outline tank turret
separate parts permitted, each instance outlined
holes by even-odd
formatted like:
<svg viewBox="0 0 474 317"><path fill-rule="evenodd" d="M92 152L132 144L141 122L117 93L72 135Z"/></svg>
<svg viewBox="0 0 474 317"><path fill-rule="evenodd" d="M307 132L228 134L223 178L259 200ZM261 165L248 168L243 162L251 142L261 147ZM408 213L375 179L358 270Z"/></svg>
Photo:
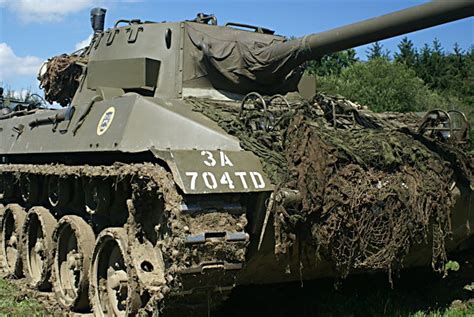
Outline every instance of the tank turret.
<svg viewBox="0 0 474 317"><path fill-rule="evenodd" d="M94 28L95 35L87 51L83 53L89 62L78 93L72 103L86 103L95 95L103 95L106 89L109 96L120 95L126 92L137 92L142 95L169 98L180 98L188 96L237 99L250 92L272 95L296 91L304 70L303 63L334 52L472 16L474 11L474 3L470 1L447 1L439 0L324 32L293 39L277 35L270 29L238 23L217 24L217 19L211 15L199 14L195 20L157 23L137 20L119 20L112 28L102 32L102 27L105 11L95 8L91 14L99 21Z"/></svg>
<svg viewBox="0 0 474 317"><path fill-rule="evenodd" d="M204 57L202 62L212 75L210 79L214 87L227 91L244 94L253 91L265 94L285 93L296 90L296 85L303 71L298 67L307 61L317 59L328 54L434 26L472 16L474 12L474 1L434 1L428 3L324 32L304 36L300 38L289 40L275 39L267 45L246 44L247 35L242 34L240 38L231 43L221 38L217 39L212 36L204 37L201 42L195 43L202 52ZM259 28L254 28L257 33L266 33ZM227 44L217 43L220 41Z"/></svg>

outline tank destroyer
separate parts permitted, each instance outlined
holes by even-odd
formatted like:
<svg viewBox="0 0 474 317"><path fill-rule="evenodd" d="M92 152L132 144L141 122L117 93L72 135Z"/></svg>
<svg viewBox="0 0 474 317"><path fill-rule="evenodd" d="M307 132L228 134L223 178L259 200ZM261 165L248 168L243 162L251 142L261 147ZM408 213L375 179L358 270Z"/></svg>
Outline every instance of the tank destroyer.
<svg viewBox="0 0 474 317"><path fill-rule="evenodd" d="M437 110L424 116L393 114L377 115L345 99L331 98L320 94L304 99L304 63L330 53L471 16L474 11L473 1L436 1L318 34L290 40L266 28L238 23L217 24L215 16L202 14L190 21L157 23L137 20L118 20L112 28L104 29L105 9L96 8L90 12L94 35L89 47L73 54L54 57L44 64L38 76L48 101L63 105L62 110L32 109L7 112L0 117L0 194L3 205L2 234L3 267L11 277L23 278L33 290L52 291L65 310L115 316L158 313L173 315L195 314L219 304L237 284L281 282L348 274L370 270L395 270L402 267L431 264L441 271L449 251L469 247L473 237L468 225L474 221L472 206L473 170L472 155L467 152L469 128L461 112Z"/></svg>

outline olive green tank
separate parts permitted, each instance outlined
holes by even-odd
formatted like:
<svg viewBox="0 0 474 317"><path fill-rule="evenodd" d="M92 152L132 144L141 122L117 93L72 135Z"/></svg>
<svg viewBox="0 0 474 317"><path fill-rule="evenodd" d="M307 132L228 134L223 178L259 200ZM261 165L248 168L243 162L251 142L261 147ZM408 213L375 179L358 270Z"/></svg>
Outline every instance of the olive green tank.
<svg viewBox="0 0 474 317"><path fill-rule="evenodd" d="M63 310L109 317L139 314L198 315L222 303L236 285L282 282L331 276L343 278L352 273L378 270L393 271L405 267L431 264L442 272L448 252L472 247L473 197L473 161L466 117L458 111L434 110L425 114L373 113L366 108L343 98L315 93L314 80L304 76L304 62L345 49L472 16L474 12L473 1L436 1L329 31L291 40L266 28L238 23L218 25L216 17L200 13L194 20L158 23L138 20L118 20L113 27L104 30L105 9L96 8L90 12L94 35L89 47L74 53L53 57L43 65L38 76L47 101L61 104L61 110L34 106L3 110L0 119L0 196L3 206L1 245L4 271L38 291L52 291Z"/></svg>

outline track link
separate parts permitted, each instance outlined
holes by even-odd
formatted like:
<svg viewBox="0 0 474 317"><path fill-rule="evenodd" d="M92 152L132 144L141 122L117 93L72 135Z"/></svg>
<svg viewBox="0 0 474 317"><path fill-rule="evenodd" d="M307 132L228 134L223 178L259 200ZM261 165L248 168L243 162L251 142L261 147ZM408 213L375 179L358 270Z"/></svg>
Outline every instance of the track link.
<svg viewBox="0 0 474 317"><path fill-rule="evenodd" d="M210 309L224 300L235 284L237 272L243 267L249 236L245 231L247 223L246 208L237 195L216 197L203 203L197 197L186 197L180 194L169 172L160 166L152 163L116 164L108 166L87 166L16 164L4 164L0 166L2 185L0 194L4 205L17 202L16 208L26 210L26 219L36 219L34 230L22 227L17 234L21 236L21 246L24 250L23 262L31 263L26 254L46 256L39 276L38 269L34 272L38 278L30 286L35 289L46 290L55 284L54 291L65 311L73 310L86 313L91 309L82 293L89 289L89 299L96 315L105 297L95 297L101 288L110 302L103 312L118 315L133 315L141 312L149 314L159 312L167 316L187 314L206 315ZM89 275L97 277L101 251L110 248L105 255L117 257L116 262L105 265L97 284L105 278L108 284L93 286L93 282L84 284L87 274L78 275L81 268L87 267ZM89 236L83 241L80 233L67 243L77 246L59 252L58 242L60 231L64 229L66 223L72 228L71 235L86 230ZM76 277L80 286L67 288L68 282L60 281L62 270L71 276L69 283L74 285ZM28 249L27 235L22 230L38 232L33 245ZM125 244L119 255L113 246L116 240ZM123 268L110 271L112 267L123 260ZM94 248L91 258L83 251ZM97 237L94 247L89 244L93 236ZM50 227L54 227L54 238ZM81 229L76 229L79 222Z"/></svg>

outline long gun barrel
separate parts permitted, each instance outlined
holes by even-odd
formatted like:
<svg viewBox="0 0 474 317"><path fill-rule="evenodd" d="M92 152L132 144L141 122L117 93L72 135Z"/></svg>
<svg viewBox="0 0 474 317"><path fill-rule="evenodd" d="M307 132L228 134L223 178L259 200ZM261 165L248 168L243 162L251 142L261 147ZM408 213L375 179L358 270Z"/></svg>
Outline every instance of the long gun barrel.
<svg viewBox="0 0 474 317"><path fill-rule="evenodd" d="M296 48L300 51L294 63L300 64L305 61L319 58L327 54L389 38L473 16L474 14L474 0L438 0L410 8L363 21L320 33L308 35L303 37L280 44L274 45L267 49L274 50L273 54L283 54Z"/></svg>
<svg viewBox="0 0 474 317"><path fill-rule="evenodd" d="M292 40L276 41L269 45L247 45L245 41L241 39L236 40L229 35L230 40L224 37L200 35L192 37L197 48L202 51L203 57L196 60L197 64L205 61L204 65L208 70L207 74L219 74L219 76L209 76L213 86L218 89L235 93L243 94L253 91L265 94L284 93L295 90L303 71L300 65L307 61L317 59L331 53L423 29L473 16L474 12L474 0L436 0L431 2L331 30L306 36ZM223 43L228 46L225 52L232 52L226 56L223 52ZM232 49L236 42L239 42L238 48Z"/></svg>
<svg viewBox="0 0 474 317"><path fill-rule="evenodd" d="M91 19L95 35L92 43L84 54L87 55L87 86L92 90L102 87L118 88L126 90L135 90L148 94L154 91L155 95L175 97L187 96L230 97L235 98L253 92L268 95L283 94L297 91L304 71L303 63L334 52L472 16L474 12L474 0L436 0L428 3L324 32L309 35L292 40L274 34L268 29L237 23L229 23L223 26L218 25L215 17L201 14L194 20L160 23L141 22L137 20L125 21L130 25L124 29L116 23L113 29L103 32L103 22L106 9L94 8L91 13ZM66 103L73 97L69 94L77 90L78 80L75 85L70 85ZM49 98L60 98L50 89L48 94ZM42 76L44 83L49 83L51 76ZM135 69L132 77L128 69ZM70 60L75 63L77 56ZM241 28L255 30L250 32ZM88 96L84 102L89 103Z"/></svg>

